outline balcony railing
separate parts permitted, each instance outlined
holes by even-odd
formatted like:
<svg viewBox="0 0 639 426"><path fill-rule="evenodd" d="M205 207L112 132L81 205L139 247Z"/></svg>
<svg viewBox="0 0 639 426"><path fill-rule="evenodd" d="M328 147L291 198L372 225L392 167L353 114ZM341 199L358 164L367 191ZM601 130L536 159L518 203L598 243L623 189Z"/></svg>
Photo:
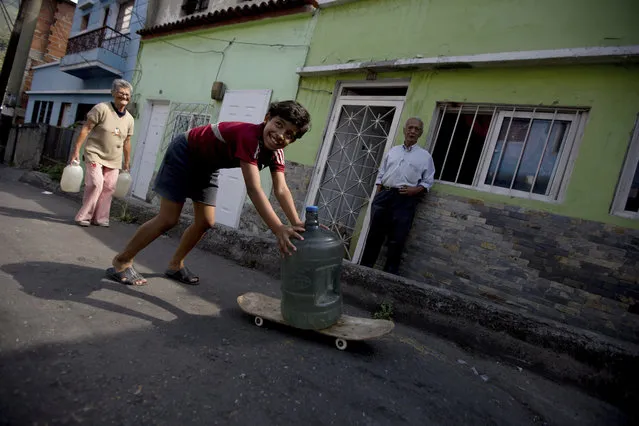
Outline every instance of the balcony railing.
<svg viewBox="0 0 639 426"><path fill-rule="evenodd" d="M111 52L121 57L126 57L128 52L128 47L130 39L127 35L122 34L111 28L106 26L98 29L87 32L69 39L66 53L67 55L80 53L97 48L102 48Z"/></svg>

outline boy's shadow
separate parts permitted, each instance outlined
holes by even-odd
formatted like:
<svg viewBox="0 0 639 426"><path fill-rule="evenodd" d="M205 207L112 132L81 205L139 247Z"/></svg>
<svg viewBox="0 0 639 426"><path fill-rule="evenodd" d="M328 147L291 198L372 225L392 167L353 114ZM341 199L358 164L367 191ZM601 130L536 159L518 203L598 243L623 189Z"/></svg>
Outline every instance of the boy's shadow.
<svg viewBox="0 0 639 426"><path fill-rule="evenodd" d="M48 300L60 300L77 302L100 309L133 317L150 322L156 325L167 323L162 320L119 304L90 297L93 293L103 289L107 289L138 298L157 306L176 316L178 320L190 318L194 316L158 297L129 286L106 279L105 270L95 268L70 264L50 262L33 262L29 262L1 265L0 270L14 277L22 287L22 291L29 295ZM146 274L145 278L150 278L164 275L158 274Z"/></svg>

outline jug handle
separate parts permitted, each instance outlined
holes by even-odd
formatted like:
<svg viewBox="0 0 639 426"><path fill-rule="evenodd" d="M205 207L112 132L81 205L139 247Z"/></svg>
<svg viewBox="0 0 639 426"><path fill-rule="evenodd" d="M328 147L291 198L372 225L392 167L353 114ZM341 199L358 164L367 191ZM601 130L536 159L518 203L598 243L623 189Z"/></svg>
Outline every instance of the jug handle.
<svg viewBox="0 0 639 426"><path fill-rule="evenodd" d="M77 160L72 160L71 164L75 166L78 165L80 165L80 162Z"/></svg>

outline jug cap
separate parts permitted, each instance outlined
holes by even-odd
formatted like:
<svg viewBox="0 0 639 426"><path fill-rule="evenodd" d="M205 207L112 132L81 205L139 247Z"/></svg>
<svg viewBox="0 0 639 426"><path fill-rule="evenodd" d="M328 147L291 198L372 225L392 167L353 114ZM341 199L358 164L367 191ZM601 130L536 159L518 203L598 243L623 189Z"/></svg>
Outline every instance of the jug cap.
<svg viewBox="0 0 639 426"><path fill-rule="evenodd" d="M306 212L311 212L315 213L318 212L318 207L316 206L307 206L306 208Z"/></svg>

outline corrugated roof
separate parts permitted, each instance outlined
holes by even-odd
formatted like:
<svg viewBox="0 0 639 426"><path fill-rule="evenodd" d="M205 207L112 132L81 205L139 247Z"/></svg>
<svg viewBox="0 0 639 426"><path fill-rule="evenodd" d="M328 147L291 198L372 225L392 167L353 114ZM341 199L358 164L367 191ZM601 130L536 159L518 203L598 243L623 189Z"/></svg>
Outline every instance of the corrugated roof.
<svg viewBox="0 0 639 426"><path fill-rule="evenodd" d="M192 27L212 25L249 18L257 18L261 15L276 12L285 11L310 5L318 9L318 3L314 0L268 0L266 1L253 2L220 9L204 14L198 14L186 17L177 21L172 22L141 29L137 32L142 36L156 35L163 34Z"/></svg>

